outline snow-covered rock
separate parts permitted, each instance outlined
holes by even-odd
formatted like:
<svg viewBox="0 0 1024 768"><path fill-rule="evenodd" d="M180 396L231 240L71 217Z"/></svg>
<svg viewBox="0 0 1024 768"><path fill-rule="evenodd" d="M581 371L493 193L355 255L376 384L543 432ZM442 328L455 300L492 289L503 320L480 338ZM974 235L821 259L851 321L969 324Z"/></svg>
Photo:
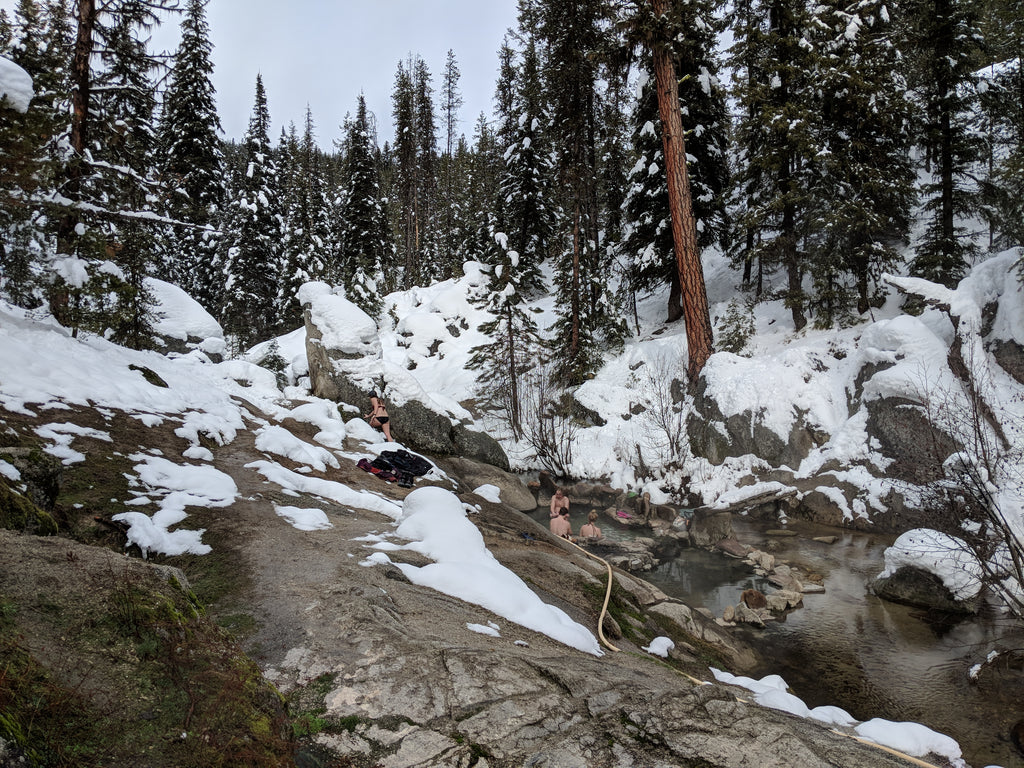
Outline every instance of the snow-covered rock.
<svg viewBox="0 0 1024 768"><path fill-rule="evenodd" d="M23 68L6 58L0 56L0 103L6 103L18 112L26 112L34 95L33 85L31 77Z"/></svg>
<svg viewBox="0 0 1024 768"><path fill-rule="evenodd" d="M507 471L511 468L507 456L497 440L472 426L470 414L457 402L439 393L430 393L417 379L414 372L386 360L382 354L379 329L371 317L326 283L312 282L302 286L298 295L306 313L306 352L311 388L314 395L344 404L353 412L364 413L368 410L370 394L378 393L386 400L394 438L413 450L435 454L460 456L481 461ZM434 336L441 332L432 312L429 323L407 323L403 326L410 335L418 325L426 325Z"/></svg>

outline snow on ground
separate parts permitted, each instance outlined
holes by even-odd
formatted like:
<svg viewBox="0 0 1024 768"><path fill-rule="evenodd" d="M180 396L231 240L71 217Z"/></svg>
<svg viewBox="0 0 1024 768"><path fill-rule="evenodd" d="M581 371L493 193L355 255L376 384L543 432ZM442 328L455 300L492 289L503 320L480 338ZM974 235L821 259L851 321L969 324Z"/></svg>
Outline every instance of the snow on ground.
<svg viewBox="0 0 1024 768"><path fill-rule="evenodd" d="M186 508L190 506L207 507L227 507L233 503L238 493L234 480L228 475L210 466L202 465L178 464L162 457L144 454L134 454L128 457L137 463L134 468L137 473L131 484L143 487L136 494L135 504L150 504L154 496L158 498L158 510L151 516L139 511L129 511L113 515L111 519L129 524L127 535L128 543L137 545L145 557L150 551L174 556L187 553L200 555L210 552L211 548L200 540L205 529L191 530L183 528L170 529L187 519Z"/></svg>
<svg viewBox="0 0 1024 768"><path fill-rule="evenodd" d="M848 727L853 726L854 730L860 737L914 757L924 757L930 754L946 757L954 768L967 768L960 747L953 739L917 723L905 722L894 722L877 718L861 723L840 708L830 706L809 708L797 697L790 693L784 680L779 675L770 675L758 680L731 674L711 667L715 679L722 683L739 686L754 693L754 700L763 706L783 711L800 717L813 719L828 725Z"/></svg>
<svg viewBox="0 0 1024 768"><path fill-rule="evenodd" d="M52 320L0 303L0 405L30 415L77 406L123 410L148 425L173 420L177 433L192 444L181 459L210 462L215 456L199 443L202 435L223 446L248 427L244 401L253 403L278 423L289 418L318 427L313 446L272 423L257 424L256 443L270 458L248 466L289 493L309 493L341 506L376 511L394 521L403 545L378 540L370 562L384 562L388 546L412 547L436 560L423 568L401 565L411 580L453 594L589 653L601 653L593 634L538 598L521 581L495 564L455 497L410 494L405 506L310 474L338 465L343 439L354 438L371 454L391 447L354 412L340 414L336 405L309 396L305 328L265 342L236 359L212 365L204 348L179 356L127 350L87 333L76 339ZM786 308L778 301L758 304L751 318L757 331L741 354L718 353L706 368L727 415L754 409L763 424L785 438L798 417L829 437L793 471L808 478L830 463L850 467L836 475L864 491L844 514L868 517L883 508L884 482L865 467L884 469L887 461L868 444L864 409L848 412L854 377L867 363L889 367L871 378L860 397L901 396L921 403L926 389L958 389L944 361L955 331L946 314L929 308L916 318L901 314L895 294L865 322L851 327L793 332ZM415 398L456 419L470 418L460 403L479 396L476 373L465 368L472 348L485 340L476 328L489 317L468 300L484 282L480 265L467 262L464 277L387 296L379 326L335 289L321 282L302 289L328 344L362 356L349 363L352 375L396 404ZM672 501L663 480L639 481L633 470L638 450L649 467L660 467L667 457L665 435L653 417L670 396L671 379L682 378L687 355L683 323L665 324L665 295L657 294L638 299L639 332L575 396L606 423L580 430L570 469L579 477L603 478L619 488L650 492L655 503ZM230 504L230 488L197 492L192 483L217 485L216 476L196 474L204 465L137 456L138 493L122 516L143 551L203 553L202 532L178 528L188 506ZM1024 298L1011 267L1021 254L1014 250L983 262L956 290L939 295L973 324L985 304L997 306L990 337L1024 342ZM719 467L689 456L680 470L708 503L729 501L738 483L760 460L750 456L728 459ZM164 336L224 339L192 301L165 284L156 286ZM988 393L1010 420L1024 418L1020 388L997 368L976 362L988 380ZM736 277L723 258L711 256L706 265L713 318L724 318ZM300 530L316 531L331 524L322 510L277 506L276 513ZM74 439L85 436L54 421L44 436L63 460L75 460ZM515 467L532 468L528 446L512 443L500 422L488 417L481 426L503 440ZM1013 526L1024 534L1021 495L999 486L1000 501ZM763 702L804 713L781 685L764 684ZM896 723L891 729L866 727L872 738L909 741L909 730ZM547 328L555 317L555 296L547 296L537 304L539 326ZM275 373L257 365L274 351L284 360L283 391ZM819 707L806 715L845 725L845 712ZM271 459L279 455L300 463L300 471L288 470ZM936 289L918 282L900 285L923 293ZM153 385L142 369L155 373L168 387ZM152 504L159 508L150 516L139 509ZM0 472L10 478L13 468L0 464Z"/></svg>
<svg viewBox="0 0 1024 768"><path fill-rule="evenodd" d="M499 563L487 548L479 531L467 518L463 503L451 492L437 487L425 486L414 490L406 497L394 536L409 542L401 546L388 541L379 541L373 545L378 551L366 558L368 563L381 564L391 563L385 552L389 550L407 549L430 557L435 562L421 567L400 563L393 563L415 584L428 587L487 609L499 616L546 635L576 649L598 656L604 655L594 635L586 628L571 619L564 611L541 600L520 577Z"/></svg>
<svg viewBox="0 0 1024 768"><path fill-rule="evenodd" d="M675 646L674 642L668 637L660 636L653 639L648 646L640 648L643 650L654 655L660 656L664 658L668 657L669 653Z"/></svg>
<svg viewBox="0 0 1024 768"><path fill-rule="evenodd" d="M300 508L292 506L281 506L274 504L276 514L288 521L294 527L299 530L308 531L327 529L333 527L326 513L322 510L314 508Z"/></svg>

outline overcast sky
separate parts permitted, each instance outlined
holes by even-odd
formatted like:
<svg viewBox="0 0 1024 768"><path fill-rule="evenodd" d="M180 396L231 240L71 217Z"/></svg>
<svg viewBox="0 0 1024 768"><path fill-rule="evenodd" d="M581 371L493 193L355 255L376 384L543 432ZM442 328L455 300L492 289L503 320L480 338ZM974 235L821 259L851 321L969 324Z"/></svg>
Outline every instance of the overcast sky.
<svg viewBox="0 0 1024 768"><path fill-rule="evenodd" d="M282 127L294 121L301 131L307 103L311 107L320 145L326 148L341 137L340 126L347 112L354 115L359 92L364 92L368 107L378 119L379 142L392 141L391 98L397 64L411 53L421 55L433 76L435 103L438 107L447 50L453 49L461 74L459 86L465 102L461 112L461 132L471 138L475 121L482 110L490 117L498 67L497 53L505 32L515 24L516 0L270 0L210 0L207 11L213 45L214 76L219 115L227 138L240 138L246 129L253 105L256 75L262 73L272 122L272 140L276 140ZM177 20L168 21L154 41L175 48ZM0 7L12 9L17 0L0 0Z"/></svg>

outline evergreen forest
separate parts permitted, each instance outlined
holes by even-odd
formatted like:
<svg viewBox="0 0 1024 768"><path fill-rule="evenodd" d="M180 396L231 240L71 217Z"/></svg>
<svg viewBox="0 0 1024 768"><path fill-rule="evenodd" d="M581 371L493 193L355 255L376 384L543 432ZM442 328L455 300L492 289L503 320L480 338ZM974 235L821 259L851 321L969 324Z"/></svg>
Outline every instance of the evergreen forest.
<svg viewBox="0 0 1024 768"><path fill-rule="evenodd" d="M152 344L153 303L145 280L152 277L179 285L221 322L233 353L302 325L298 287L316 279L343 287L347 298L375 317L386 293L458 277L466 260L485 264L490 282L477 299L494 317L472 362L515 411L517 373L553 351L560 384L585 381L633 331L637 296L665 293L667 320L684 318L687 296L703 290L681 276L673 246L664 131L653 63L659 51L673 65L685 144L686 199L699 251L724 253L736 271L733 334L720 331L714 347L729 350L744 313L757 301L784 299L794 330L852 322L880 300L880 275L896 270L953 286L976 261L1024 241L1024 71L1024 8L1020 0L518 0L518 23L500 44L492 114L479 114L470 136L458 132L463 103L456 51L435 74L416 53L397 64L391 96L395 143L381 142L365 101L339 107L343 124L326 128L310 113L283 117L286 127L275 133L264 85L256 75L249 126L240 141L225 140L218 117L205 0L20 0L12 13L0 12L0 54L31 75L35 94L26 112L0 100L0 298L48 313L67 328L97 333L135 349ZM180 46L167 57L147 46L157 24L180 24ZM559 294L557 321L538 328L529 303L550 291ZM329 152L318 145L318 134L338 133Z"/></svg>

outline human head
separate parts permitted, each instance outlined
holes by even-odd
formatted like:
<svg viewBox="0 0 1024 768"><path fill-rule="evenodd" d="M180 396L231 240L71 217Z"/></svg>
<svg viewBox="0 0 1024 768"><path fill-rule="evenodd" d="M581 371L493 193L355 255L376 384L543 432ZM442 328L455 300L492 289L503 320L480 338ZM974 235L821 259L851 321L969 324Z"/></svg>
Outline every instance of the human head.
<svg viewBox="0 0 1024 768"><path fill-rule="evenodd" d="M564 496L564 489L561 487L557 487L555 493L556 497L560 497Z"/></svg>
<svg viewBox="0 0 1024 768"><path fill-rule="evenodd" d="M562 508L559 510L559 514L564 516L568 516L570 511L566 508Z"/></svg>
<svg viewBox="0 0 1024 768"><path fill-rule="evenodd" d="M588 516L588 521L591 523L595 522L598 518L598 512L592 509Z"/></svg>

